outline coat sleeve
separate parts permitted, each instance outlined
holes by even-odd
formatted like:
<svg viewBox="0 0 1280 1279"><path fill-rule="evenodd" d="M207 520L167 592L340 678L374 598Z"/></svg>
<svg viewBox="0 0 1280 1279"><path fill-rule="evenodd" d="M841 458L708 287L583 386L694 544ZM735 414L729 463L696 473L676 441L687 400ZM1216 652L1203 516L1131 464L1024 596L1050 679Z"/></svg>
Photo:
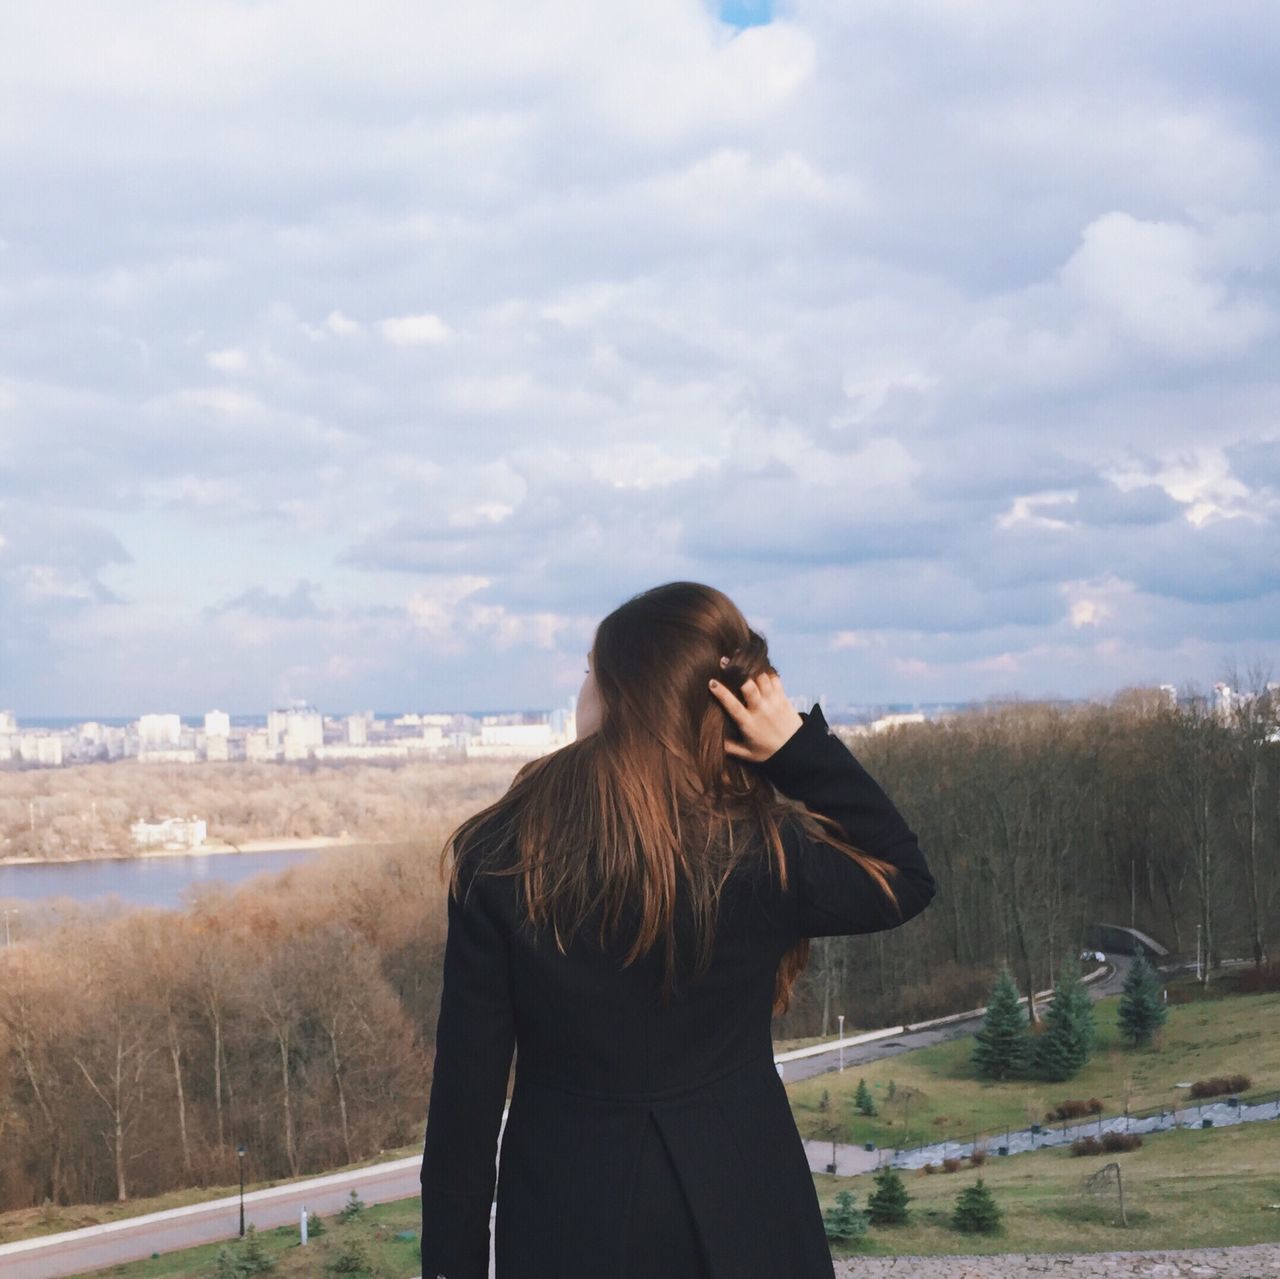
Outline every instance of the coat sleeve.
<svg viewBox="0 0 1280 1279"><path fill-rule="evenodd" d="M814 839L797 826L788 867L790 915L799 938L861 934L892 929L921 913L935 895L937 886L915 835L888 796L829 727L819 705L802 715L802 724L773 755L755 765L779 790L811 811L838 821L848 841L863 851L896 865L899 873L887 876L899 902L900 913L867 871L840 850Z"/></svg>
<svg viewBox="0 0 1280 1279"><path fill-rule="evenodd" d="M425 1279L486 1279L489 1273L490 1215L496 1180L497 1145L515 1041L507 937L479 882L464 876L458 899L448 896L448 926L432 1080L420 1178L422 1190L422 1273Z"/></svg>

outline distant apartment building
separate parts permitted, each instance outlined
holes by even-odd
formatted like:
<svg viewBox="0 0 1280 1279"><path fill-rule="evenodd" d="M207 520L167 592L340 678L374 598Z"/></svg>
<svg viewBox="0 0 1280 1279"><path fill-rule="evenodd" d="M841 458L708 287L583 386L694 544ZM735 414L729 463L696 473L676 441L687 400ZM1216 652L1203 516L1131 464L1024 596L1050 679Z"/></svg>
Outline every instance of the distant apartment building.
<svg viewBox="0 0 1280 1279"><path fill-rule="evenodd" d="M15 713L10 710L4 710L0 712L0 736L9 736L18 734L18 722Z"/></svg>
<svg viewBox="0 0 1280 1279"><path fill-rule="evenodd" d="M166 763L193 764L200 762L200 757L195 747L173 747L171 748L154 748L139 752L137 759L140 764L162 764Z"/></svg>
<svg viewBox="0 0 1280 1279"><path fill-rule="evenodd" d="M154 748L166 748L179 746L181 739L181 720L179 714L144 714L138 719L137 730L140 750L144 751Z"/></svg>
<svg viewBox="0 0 1280 1279"><path fill-rule="evenodd" d="M247 761L258 762L273 760L277 755L268 729L250 731L245 737L245 757Z"/></svg>
<svg viewBox="0 0 1280 1279"><path fill-rule="evenodd" d="M205 759L209 762L228 762L231 758L229 737L225 735L214 735L205 737Z"/></svg>
<svg viewBox="0 0 1280 1279"><path fill-rule="evenodd" d="M926 722L926 716L921 712L911 712L909 713L894 713L882 716L866 724L855 725L841 730L855 736L863 736L881 733L896 727L909 724L920 724Z"/></svg>
<svg viewBox="0 0 1280 1279"><path fill-rule="evenodd" d="M63 741L60 735L24 733L16 737L16 754L22 761L48 766L61 766L63 762Z"/></svg>
<svg viewBox="0 0 1280 1279"><path fill-rule="evenodd" d="M228 712L214 709L206 712L204 718L204 731L207 737L221 737L225 738L230 736L230 717Z"/></svg>
<svg viewBox="0 0 1280 1279"><path fill-rule="evenodd" d="M562 744L553 737L551 724L546 721L532 724L516 723L481 723L478 741L473 735L466 743L467 757L537 757Z"/></svg>
<svg viewBox="0 0 1280 1279"><path fill-rule="evenodd" d="M170 817L154 822L143 820L135 821L130 828L135 846L142 848L168 847L179 848L198 847L205 842L207 835L207 824L205 820L193 817L189 818Z"/></svg>
<svg viewBox="0 0 1280 1279"><path fill-rule="evenodd" d="M346 716L344 721L346 741L351 746L364 746L368 740L368 728L370 716L363 713L357 713Z"/></svg>

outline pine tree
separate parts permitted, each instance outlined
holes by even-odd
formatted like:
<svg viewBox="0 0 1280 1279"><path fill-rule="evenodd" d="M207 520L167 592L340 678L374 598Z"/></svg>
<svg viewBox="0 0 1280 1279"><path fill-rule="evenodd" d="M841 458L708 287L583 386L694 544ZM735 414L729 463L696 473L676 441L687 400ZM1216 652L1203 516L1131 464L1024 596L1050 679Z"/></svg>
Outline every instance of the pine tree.
<svg viewBox="0 0 1280 1279"><path fill-rule="evenodd" d="M1002 1081L1026 1073L1031 1058L1030 1040L1026 1032L1027 1020L1019 1001L1016 985L1008 969L1002 967L988 1002L983 1026L976 1034L971 1060L978 1074Z"/></svg>
<svg viewBox="0 0 1280 1279"><path fill-rule="evenodd" d="M1118 1023L1122 1034L1135 1047L1145 1046L1149 1043L1156 1029L1165 1024L1168 1011L1161 998L1161 988L1158 976L1143 952L1139 951L1126 976L1118 1009Z"/></svg>
<svg viewBox="0 0 1280 1279"><path fill-rule="evenodd" d="M322 1216L317 1212L314 1211L308 1215L308 1237L318 1237L326 1233L327 1229Z"/></svg>
<svg viewBox="0 0 1280 1279"><path fill-rule="evenodd" d="M951 1219L952 1228L969 1233L992 1233L999 1227L1001 1212L980 1176L974 1185L965 1187L958 1195Z"/></svg>
<svg viewBox="0 0 1280 1279"><path fill-rule="evenodd" d="M344 1225L360 1215L366 1206L352 1187L347 1201L339 1211L338 1218Z"/></svg>
<svg viewBox="0 0 1280 1279"><path fill-rule="evenodd" d="M1045 1029L1036 1042L1036 1070L1041 1079L1061 1081L1071 1078L1087 1063L1095 1041L1095 1026L1093 1006L1087 990L1080 979L1078 962L1073 958L1066 961L1054 989L1052 1001L1045 1015Z"/></svg>
<svg viewBox="0 0 1280 1279"><path fill-rule="evenodd" d="M328 1261L325 1268L330 1274L353 1275L366 1275L370 1269L370 1262L367 1249L363 1241L358 1236L345 1240L338 1251Z"/></svg>
<svg viewBox="0 0 1280 1279"><path fill-rule="evenodd" d="M243 1279L245 1271L241 1263L241 1259L229 1245L223 1245L218 1249L215 1259L211 1279Z"/></svg>
<svg viewBox="0 0 1280 1279"><path fill-rule="evenodd" d="M887 1164L874 1174L876 1189L868 1199L868 1214L870 1222L875 1225L890 1224L905 1224L909 1218L908 1202L910 1198L902 1178L895 1168Z"/></svg>
<svg viewBox="0 0 1280 1279"><path fill-rule="evenodd" d="M873 1098L864 1078L860 1078L854 1098L855 1104L861 1115L873 1116L877 1113Z"/></svg>
<svg viewBox="0 0 1280 1279"><path fill-rule="evenodd" d="M275 1267L275 1262L267 1253L261 1240L258 1236L255 1225L251 1224L247 1228L241 1262L243 1273L250 1275L271 1272Z"/></svg>
<svg viewBox="0 0 1280 1279"><path fill-rule="evenodd" d="M835 1205L827 1210L824 1215L824 1227L828 1238L839 1241L846 1241L862 1237L868 1229L867 1213L855 1207L855 1197L851 1191L845 1189L837 1192Z"/></svg>

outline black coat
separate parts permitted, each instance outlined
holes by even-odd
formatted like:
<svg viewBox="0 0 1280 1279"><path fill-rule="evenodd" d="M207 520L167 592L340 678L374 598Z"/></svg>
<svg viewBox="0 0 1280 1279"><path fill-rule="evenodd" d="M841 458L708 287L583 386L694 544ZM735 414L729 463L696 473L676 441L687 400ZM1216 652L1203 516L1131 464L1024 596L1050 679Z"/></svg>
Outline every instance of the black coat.
<svg viewBox="0 0 1280 1279"><path fill-rule="evenodd" d="M711 1279L830 1279L834 1271L809 1164L772 1056L771 1009L779 960L800 938L860 934L893 928L925 910L937 888L915 835L882 789L829 727L816 705L789 740L759 767L780 791L840 823L852 844L901 867L891 880L903 912L900 917L868 874L845 854L807 836L791 818L782 827L790 878L784 893L761 859L734 870L721 899L711 967L665 1008L658 1002L662 944L626 969L596 946L586 928L562 956L551 941L517 929L517 877L473 876L464 905L450 897L442 992L421 1175L423 1279L486 1279L495 1158L513 1049L518 1045L516 1077L501 1144L494 1243L497 1279L633 1279L632 1257L660 1224L644 1216L657 1197L652 1184L636 1193L637 1163L660 1131L670 1161L645 1165L678 1174ZM677 900L677 936L682 948L690 944L692 916ZM664 1270L664 1279L695 1279L697 1268Z"/></svg>

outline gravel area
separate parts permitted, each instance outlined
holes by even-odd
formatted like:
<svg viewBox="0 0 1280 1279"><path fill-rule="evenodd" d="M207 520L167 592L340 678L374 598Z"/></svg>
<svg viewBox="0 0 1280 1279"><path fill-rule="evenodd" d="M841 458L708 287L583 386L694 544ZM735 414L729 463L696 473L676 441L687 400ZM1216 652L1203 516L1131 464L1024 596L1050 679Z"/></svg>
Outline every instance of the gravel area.
<svg viewBox="0 0 1280 1279"><path fill-rule="evenodd" d="M1180 1279L1184 1277L1236 1279L1276 1279L1280 1274L1280 1243L1249 1246L1162 1251L1067 1254L1007 1254L999 1256L910 1256L840 1259L835 1264L836 1279L1016 1279L1026 1275L1069 1276L1073 1279Z"/></svg>

